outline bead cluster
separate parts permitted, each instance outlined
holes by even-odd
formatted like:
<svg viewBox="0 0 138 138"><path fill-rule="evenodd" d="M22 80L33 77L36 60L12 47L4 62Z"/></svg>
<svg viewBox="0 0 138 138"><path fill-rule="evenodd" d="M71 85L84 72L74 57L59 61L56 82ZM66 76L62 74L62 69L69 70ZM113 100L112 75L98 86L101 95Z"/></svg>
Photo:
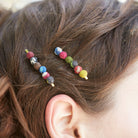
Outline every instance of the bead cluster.
<svg viewBox="0 0 138 138"><path fill-rule="evenodd" d="M27 57L30 61L30 62L33 66L35 69L35 70L39 70L39 71L42 75L43 79L45 79L49 85L50 84L53 88L55 86L54 83L54 78L51 76L50 75L47 71L47 68L45 66L41 66L41 65L38 61L37 57L34 57L34 53L30 51L29 52L26 48L25 51L27 53Z"/></svg>
<svg viewBox="0 0 138 138"><path fill-rule="evenodd" d="M78 65L78 62L74 60L73 59L72 57L67 55L67 52L63 51L60 47L56 47L54 52L56 56L57 55L62 59L63 59L68 63L69 63L72 68L74 68L74 71L77 75L78 73L80 77L85 79L88 80L87 74L88 75L87 71L82 69L82 67Z"/></svg>

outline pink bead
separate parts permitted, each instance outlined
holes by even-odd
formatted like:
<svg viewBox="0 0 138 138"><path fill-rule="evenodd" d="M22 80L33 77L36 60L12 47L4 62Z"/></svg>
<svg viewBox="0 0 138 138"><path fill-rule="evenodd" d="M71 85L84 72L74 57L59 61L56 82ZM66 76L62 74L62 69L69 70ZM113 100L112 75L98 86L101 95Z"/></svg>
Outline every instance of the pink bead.
<svg viewBox="0 0 138 138"><path fill-rule="evenodd" d="M61 59L65 59L67 57L67 53L64 51L62 51L59 55L59 56Z"/></svg>
<svg viewBox="0 0 138 138"><path fill-rule="evenodd" d="M78 74L81 72L82 68L81 66L76 66L74 69L75 73Z"/></svg>
<svg viewBox="0 0 138 138"><path fill-rule="evenodd" d="M48 72L44 72L42 75L43 79L47 79L50 75Z"/></svg>
<svg viewBox="0 0 138 138"><path fill-rule="evenodd" d="M28 60L29 59L33 57L34 57L34 53L32 52L28 52L27 55Z"/></svg>

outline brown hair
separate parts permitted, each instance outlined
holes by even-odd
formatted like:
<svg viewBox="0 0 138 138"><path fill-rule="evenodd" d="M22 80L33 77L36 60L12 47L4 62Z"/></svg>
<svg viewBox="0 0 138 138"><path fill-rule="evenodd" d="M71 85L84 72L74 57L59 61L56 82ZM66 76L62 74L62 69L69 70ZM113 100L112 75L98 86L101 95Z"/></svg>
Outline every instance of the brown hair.
<svg viewBox="0 0 138 138"><path fill-rule="evenodd" d="M109 1L93 0L72 0L68 1L64 0L45 0L45 1L33 3L22 9L14 13L2 10L0 12L0 94L0 137L27 137L25 138L35 137L40 138L49 137L45 124L45 108L50 98L58 94L66 94L73 98L85 111L97 113L104 111L111 106L112 101L111 90L113 84L131 63L136 59L138 54L137 39L137 31L135 31L138 19L138 10L137 5L133 3L129 3L124 6L113 0ZM53 51L56 46L62 47L71 56L78 61L81 66L88 71L89 81L82 80L78 75L74 74L72 68L67 64L54 55ZM26 58L25 49L26 48L34 52L39 59L40 63L46 66L51 75L55 77L55 83L56 87L53 88L44 81L39 73L35 71Z"/></svg>

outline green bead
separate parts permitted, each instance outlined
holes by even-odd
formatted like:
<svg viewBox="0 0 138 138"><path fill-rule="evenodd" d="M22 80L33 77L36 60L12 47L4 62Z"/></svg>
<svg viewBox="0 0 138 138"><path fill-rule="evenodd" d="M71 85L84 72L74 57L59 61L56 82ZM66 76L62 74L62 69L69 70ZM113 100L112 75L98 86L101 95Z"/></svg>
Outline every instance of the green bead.
<svg viewBox="0 0 138 138"><path fill-rule="evenodd" d="M66 62L70 64L73 60L74 59L70 56L67 56L65 59Z"/></svg>
<svg viewBox="0 0 138 138"><path fill-rule="evenodd" d="M70 65L73 69L74 68L73 63L72 61L70 64Z"/></svg>

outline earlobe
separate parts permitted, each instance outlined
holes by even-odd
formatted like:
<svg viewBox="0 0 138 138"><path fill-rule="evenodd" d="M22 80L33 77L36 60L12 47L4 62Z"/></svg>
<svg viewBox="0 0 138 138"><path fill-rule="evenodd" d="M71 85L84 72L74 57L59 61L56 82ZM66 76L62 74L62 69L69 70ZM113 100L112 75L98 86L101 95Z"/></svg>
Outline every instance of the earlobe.
<svg viewBox="0 0 138 138"><path fill-rule="evenodd" d="M74 100L68 96L63 94L62 94L54 97L50 100L46 107L45 116L45 120L46 126L50 136L53 138L74 138L77 133L78 136L77 129L77 123L80 117L76 116L80 114L77 112L78 106Z"/></svg>

